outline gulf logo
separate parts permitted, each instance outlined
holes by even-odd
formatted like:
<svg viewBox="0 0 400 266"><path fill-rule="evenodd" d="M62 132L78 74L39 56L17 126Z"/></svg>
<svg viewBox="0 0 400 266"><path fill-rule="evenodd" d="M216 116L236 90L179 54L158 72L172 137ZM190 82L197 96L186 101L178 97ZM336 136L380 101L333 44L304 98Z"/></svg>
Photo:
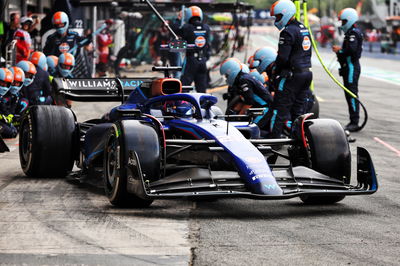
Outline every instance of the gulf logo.
<svg viewBox="0 0 400 266"><path fill-rule="evenodd" d="M195 40L195 45L200 48L204 47L206 43L206 39L202 36L198 36Z"/></svg>
<svg viewBox="0 0 400 266"><path fill-rule="evenodd" d="M303 40L302 45L304 51L308 51L311 47L311 42L309 37L307 36L305 36Z"/></svg>
<svg viewBox="0 0 400 266"><path fill-rule="evenodd" d="M68 52L70 49L70 45L69 47L68 43L63 43L59 45L59 51L62 53Z"/></svg>

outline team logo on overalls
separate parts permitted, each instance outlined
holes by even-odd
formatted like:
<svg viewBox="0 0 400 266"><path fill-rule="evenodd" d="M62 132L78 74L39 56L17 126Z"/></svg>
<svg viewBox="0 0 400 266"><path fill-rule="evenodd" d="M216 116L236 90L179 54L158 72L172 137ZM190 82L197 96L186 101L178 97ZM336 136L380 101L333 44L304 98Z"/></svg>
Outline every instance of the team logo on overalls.
<svg viewBox="0 0 400 266"><path fill-rule="evenodd" d="M204 47L206 43L206 41L205 37L201 36L198 36L195 40L195 45L200 48Z"/></svg>
<svg viewBox="0 0 400 266"><path fill-rule="evenodd" d="M302 45L304 51L308 51L311 47L311 42L309 37L307 36L305 36L303 40Z"/></svg>
<svg viewBox="0 0 400 266"><path fill-rule="evenodd" d="M69 47L68 43L63 43L59 45L59 50L61 53L65 53L69 51L70 49L70 45Z"/></svg>

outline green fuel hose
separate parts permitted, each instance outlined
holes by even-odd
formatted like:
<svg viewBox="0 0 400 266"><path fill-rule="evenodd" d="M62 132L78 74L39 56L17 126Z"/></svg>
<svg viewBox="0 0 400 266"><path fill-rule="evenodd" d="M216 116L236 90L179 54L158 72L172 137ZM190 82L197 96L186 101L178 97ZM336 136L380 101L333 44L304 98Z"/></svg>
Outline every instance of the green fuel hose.
<svg viewBox="0 0 400 266"><path fill-rule="evenodd" d="M344 86L332 73L326 66L320 54L310 26L309 23L308 19L307 4L307 0L303 0L303 6L304 24L308 29L310 33L311 42L318 59L320 62L323 68L330 78L341 88L348 94L356 100L361 106L363 110L364 114L364 120L360 127L358 131L362 130L365 126L367 124L368 118L368 114L366 108L356 95ZM300 5L299 0L295 0L295 5L300 7ZM297 11L296 14L297 16ZM312 89L313 91L313 86Z"/></svg>

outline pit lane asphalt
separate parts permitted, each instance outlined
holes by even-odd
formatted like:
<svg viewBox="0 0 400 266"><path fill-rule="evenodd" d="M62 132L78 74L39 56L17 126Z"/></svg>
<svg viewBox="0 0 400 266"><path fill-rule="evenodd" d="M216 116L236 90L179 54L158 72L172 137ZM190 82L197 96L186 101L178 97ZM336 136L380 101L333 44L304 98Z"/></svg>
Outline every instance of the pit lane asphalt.
<svg viewBox="0 0 400 266"><path fill-rule="evenodd" d="M149 265L154 264L189 265L399 265L400 236L399 155L400 143L399 105L400 85L362 76L360 83L360 94L369 112L369 121L365 129L359 133L351 134L358 140L350 145L354 160L357 146L365 147L371 154L378 175L380 188L376 195L348 197L340 203L332 206L306 206L296 199L284 201L259 201L243 199L229 199L210 202L194 202L185 200L157 201L148 209L139 210L113 208L99 189L84 185L71 184L62 179L33 179L25 177L20 169L16 141L6 141L14 151L4 155L0 153L0 264L35 265L49 264L68 265ZM337 119L343 125L347 123L347 108L342 91L330 81L319 66L315 65L313 69L317 95L322 99L320 103L321 117ZM96 117L106 111L113 104L95 103L75 103L73 108L77 113L79 120ZM400 72L400 61L381 60L367 58L362 61L363 66ZM253 43L260 46L268 44L263 37L268 30L252 36ZM214 94L220 96L222 91Z"/></svg>

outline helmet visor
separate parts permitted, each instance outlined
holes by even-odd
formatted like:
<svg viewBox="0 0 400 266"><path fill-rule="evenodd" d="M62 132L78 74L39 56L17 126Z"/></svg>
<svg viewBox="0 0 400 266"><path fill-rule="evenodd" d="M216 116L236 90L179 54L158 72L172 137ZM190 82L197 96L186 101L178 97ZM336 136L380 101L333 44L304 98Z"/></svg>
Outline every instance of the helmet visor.
<svg viewBox="0 0 400 266"><path fill-rule="evenodd" d="M0 87L5 87L9 88L11 85L11 83L3 80L0 80Z"/></svg>
<svg viewBox="0 0 400 266"><path fill-rule="evenodd" d="M25 73L25 78L28 79L34 79L34 77L35 75L31 73L27 72L23 72Z"/></svg>
<svg viewBox="0 0 400 266"><path fill-rule="evenodd" d="M23 83L24 82L19 81L15 81L15 79L12 84L12 86L17 87L21 87Z"/></svg>
<svg viewBox="0 0 400 266"><path fill-rule="evenodd" d="M275 23L277 23L281 21L283 17L283 15L282 14L279 14L275 15Z"/></svg>
<svg viewBox="0 0 400 266"><path fill-rule="evenodd" d="M54 24L55 28L61 28L65 27L66 24L64 23L57 23L59 24Z"/></svg>
<svg viewBox="0 0 400 266"><path fill-rule="evenodd" d="M71 65L61 64L60 63L60 67L63 69L67 70L71 70L72 68L72 66Z"/></svg>

